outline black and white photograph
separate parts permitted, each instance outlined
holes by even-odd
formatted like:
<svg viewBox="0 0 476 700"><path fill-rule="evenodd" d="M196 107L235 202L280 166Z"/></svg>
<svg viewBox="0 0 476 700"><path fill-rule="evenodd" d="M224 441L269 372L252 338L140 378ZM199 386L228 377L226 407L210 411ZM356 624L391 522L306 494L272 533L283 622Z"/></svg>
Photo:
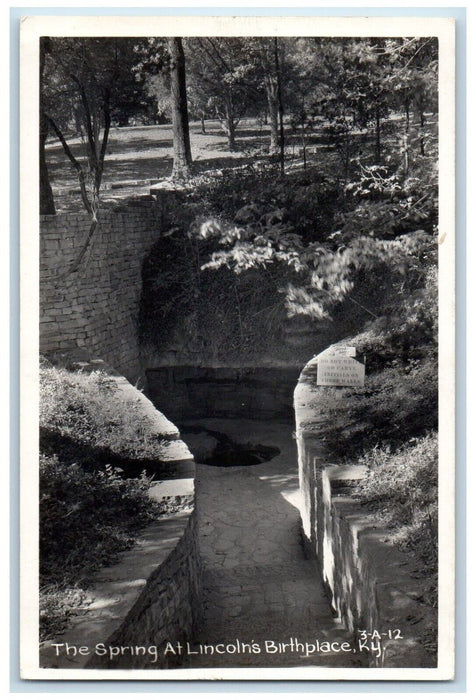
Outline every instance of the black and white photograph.
<svg viewBox="0 0 476 700"><path fill-rule="evenodd" d="M21 72L21 674L24 679L177 679L450 680L454 667L454 20L446 18L218 17L29 17L21 21Z"/></svg>

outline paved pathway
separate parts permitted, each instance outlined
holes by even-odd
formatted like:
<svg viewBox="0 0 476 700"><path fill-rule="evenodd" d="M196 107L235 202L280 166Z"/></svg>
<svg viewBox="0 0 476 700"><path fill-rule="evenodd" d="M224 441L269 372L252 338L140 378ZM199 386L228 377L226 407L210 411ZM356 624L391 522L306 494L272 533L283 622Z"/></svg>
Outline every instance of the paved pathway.
<svg viewBox="0 0 476 700"><path fill-rule="evenodd" d="M199 543L204 565L203 580L204 606L203 618L193 649L199 653L190 657L192 667L261 666L318 666L339 667L366 666L366 659L352 651L331 651L324 654L325 642L352 643L350 636L333 618L313 561L305 559L300 540L298 501L299 496L295 446L291 426L261 422L211 419L199 423L205 427L226 433L236 441L278 446L282 453L268 463L251 467L216 467L197 465L196 493L199 517ZM320 654L310 646L302 648L301 644L316 645L318 639L321 646ZM249 646L254 642L260 647L258 653ZM230 645L227 653L219 644ZM205 643L211 647L204 653Z"/></svg>

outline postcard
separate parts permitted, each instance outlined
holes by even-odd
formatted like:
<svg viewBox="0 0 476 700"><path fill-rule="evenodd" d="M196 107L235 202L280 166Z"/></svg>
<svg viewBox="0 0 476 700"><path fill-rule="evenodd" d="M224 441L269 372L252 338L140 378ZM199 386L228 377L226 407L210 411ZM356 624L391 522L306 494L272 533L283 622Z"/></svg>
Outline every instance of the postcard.
<svg viewBox="0 0 476 700"><path fill-rule="evenodd" d="M454 672L454 473L455 48L454 19L403 17L28 16L21 20L21 673L22 679L164 679L451 680Z"/></svg>

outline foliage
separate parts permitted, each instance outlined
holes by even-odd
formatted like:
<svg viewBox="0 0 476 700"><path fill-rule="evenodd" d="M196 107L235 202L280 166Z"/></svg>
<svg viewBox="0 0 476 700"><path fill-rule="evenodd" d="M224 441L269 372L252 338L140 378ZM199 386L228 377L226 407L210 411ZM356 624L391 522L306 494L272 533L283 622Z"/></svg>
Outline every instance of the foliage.
<svg viewBox="0 0 476 700"><path fill-rule="evenodd" d="M197 178L184 202L182 227L172 220L176 233L165 242L158 243L145 272L142 325L152 342L166 340L174 326L174 319L184 314L190 321L182 331L192 334L203 329L205 337L214 335L213 326L227 331L231 346L245 348L248 342L259 343L264 333L257 325L253 334L252 324L243 332L245 316L258 318L260 307L248 306L257 289L254 281L261 279L263 300L271 309L281 307L274 317L277 323L269 327L279 338L279 326L285 316L301 316L319 323L338 316L344 304L350 303L369 319L389 319L406 318L413 332L400 334L401 342L407 342L428 322L418 318L419 296L424 295L426 273L436 263L436 244L434 232L437 198L436 175L433 161L420 178L405 178L403 173L388 166L360 166L360 177L348 185L345 197L338 197L336 182L313 169L280 177L276 165L259 162L252 165ZM241 319L237 318L236 291L238 295ZM415 318L410 323L410 309L413 305ZM163 265L164 254L168 261L166 270ZM212 314L207 321L206 308ZM216 304L219 314L211 311ZM201 351L211 344L207 340Z"/></svg>
<svg viewBox="0 0 476 700"><path fill-rule="evenodd" d="M437 335L438 323L437 266L433 264L421 269L412 292L401 297L398 304L392 299L390 313L372 322L359 334L346 340L346 344L355 346L359 355L366 357L366 379L364 388L328 388L320 392L314 408L327 419L318 425L319 437L333 459L361 463L367 467L367 477L352 489L352 495L375 514L377 522L390 531L391 541L416 556L419 574L426 580L424 603L437 606L437 555L438 447L436 433L438 426L438 368Z"/></svg>
<svg viewBox="0 0 476 700"><path fill-rule="evenodd" d="M149 480L145 475L138 479L123 479L120 472L110 465L98 471L86 471L78 464L62 464L57 457L43 455L40 464L40 575L42 583L77 583L94 570L114 560L118 552L131 546L134 541L133 535L159 513L157 506L148 496Z"/></svg>
<svg viewBox="0 0 476 700"><path fill-rule="evenodd" d="M145 91L133 72L135 40L127 38L67 38L45 37L41 39L44 58L41 87L41 104L49 126L61 143L66 154L77 173L83 205L95 220L99 207L99 197L110 128L112 123L127 124L128 117L148 110L148 100ZM68 142L69 137L79 137L82 147L82 154L78 158Z"/></svg>
<svg viewBox="0 0 476 700"><path fill-rule="evenodd" d="M64 631L68 624L70 618L88 605L88 600L85 592L80 586L69 587L56 584L48 584L40 587L40 627L39 631L40 643L49 639L53 639Z"/></svg>
<svg viewBox="0 0 476 700"><path fill-rule="evenodd" d="M40 455L40 631L43 639L58 633L69 617L84 601L85 595L82 589L92 572L103 566L117 561L119 553L133 545L138 531L160 514L159 505L148 497L149 480L143 475L138 479L123 479L119 471L111 466L93 471L85 471L80 464L65 464L55 456Z"/></svg>
<svg viewBox="0 0 476 700"><path fill-rule="evenodd" d="M194 190L188 196L188 202L200 204L198 217L201 223L208 218L218 222L215 234L227 227L231 229L235 223L250 228L250 232L256 228L261 233L266 233L266 224L273 225L279 220L286 226L286 230L302 237L304 241L324 240L333 228L337 209L340 204L335 181L332 177L324 177L318 168L309 168L306 172L298 171L289 173L283 178L276 163L255 159L252 163L236 168L223 169L216 173L209 173L196 179L194 183ZM214 240L219 241L217 234Z"/></svg>
<svg viewBox="0 0 476 700"><path fill-rule="evenodd" d="M76 372L57 368L44 361L41 368L40 419L41 448L40 463L40 530L41 636L47 638L61 631L68 619L84 602L85 595L82 589L93 571L116 560L119 553L134 544L138 531L161 514L163 508L148 496L150 480L143 471L138 478L124 478L124 473L116 466L97 460L97 448L107 449L111 456L156 459L160 458L160 446L163 442L152 424L134 402L122 400L113 380L103 372Z"/></svg>
<svg viewBox="0 0 476 700"><path fill-rule="evenodd" d="M208 112L218 118L227 136L230 150L234 150L236 128L250 106L250 102L257 91L256 65L250 60L246 40L239 38L202 37L204 38L189 38L186 43L186 58L189 71L189 82L195 101L207 105Z"/></svg>
<svg viewBox="0 0 476 700"><path fill-rule="evenodd" d="M366 328L346 342L355 347L360 356L366 356L366 380L364 388L340 389L327 388L320 396L316 409L330 417L322 438L335 457L355 460L365 451L378 445L396 449L407 441L438 428L438 397L437 372L438 360L437 345L438 323L437 266L432 264L425 270L415 270L414 290L397 298L390 295L388 313L368 323Z"/></svg>
<svg viewBox="0 0 476 700"><path fill-rule="evenodd" d="M368 288L376 286L385 290L391 288L398 303L400 297L410 292L421 275L423 262L431 263L435 254L435 244L432 236L423 231L417 231L389 240L357 235L345 245L336 246L342 237L337 232L324 243L317 241L304 242L301 237L294 233L292 227L286 220L285 210L279 208L262 215L258 208L249 205L239 211L236 216L246 217L247 221L228 225L216 220L205 222L200 229L200 236L206 239L216 238L218 250L213 251L208 262L203 265L203 269L218 269L224 266L239 274L254 267L265 269L277 264L283 271L282 284L286 300L286 306L290 315L302 314L320 320L329 317L332 309L347 298L357 284L364 282ZM377 308L369 312L375 319L384 310Z"/></svg>
<svg viewBox="0 0 476 700"><path fill-rule="evenodd" d="M421 159L431 166L436 135L434 121L437 105L438 45L433 38L345 38L197 37L185 39L188 102L193 113L201 118L204 132L204 117L218 118L228 138L228 150L237 149L237 127L242 117L258 116L261 122L269 118L271 155L278 151L278 114L287 116L284 131L288 143L300 142L304 169L309 163L309 146L319 144L317 161L325 160L324 167L330 167L342 193L358 174L360 166L384 165L418 182L425 171ZM131 38L106 38L45 38L42 42L44 53L41 74L41 139L43 156L48 124L60 139L79 178L84 206L93 213L98 205L104 158L107 153L108 123L124 125L129 121L151 123L170 114L169 78L170 62L165 37ZM44 156L41 160L43 211L54 212ZM80 156L69 141L69 136L80 136L83 147ZM415 221L406 220L404 232L415 228ZM391 225L393 212L389 206L385 221ZM368 209L373 218L375 205L368 201ZM365 223L367 213L363 208L361 219Z"/></svg>
<svg viewBox="0 0 476 700"><path fill-rule="evenodd" d="M231 271L224 268L217 272L201 269L210 254L210 244L196 236L186 235L179 231L157 241L143 267L143 293L141 305L141 342L153 344L161 353L176 341L184 351L191 350L212 361L244 360L262 356L282 344L282 329L285 313L278 294L279 279L275 272L262 274L259 270L251 270L239 278Z"/></svg>
<svg viewBox="0 0 476 700"><path fill-rule="evenodd" d="M40 371L40 425L43 432L57 434L60 438L69 439L78 444L99 449L105 449L119 456L139 459L160 460L162 454L161 447L164 437L157 432L157 426L153 420L145 415L135 401L122 399L114 381L104 371L82 372L54 367L45 362Z"/></svg>
<svg viewBox="0 0 476 700"><path fill-rule="evenodd" d="M416 436L421 436L429 430L436 430L438 423L438 388L435 379L435 361L431 358L404 363L398 362L393 366L387 367L367 375L365 388L360 390L350 389L337 390L332 388L327 389L324 396L320 397L316 410L324 412L329 421L328 427L322 437L327 449L337 459L356 459L366 450L378 445L385 445L394 449Z"/></svg>
<svg viewBox="0 0 476 700"><path fill-rule="evenodd" d="M419 573L427 579L426 603L437 605L437 579L435 573L438 556L438 512L437 508L438 494L438 442L435 432L424 437L410 439L404 447L393 452L388 449L375 448L365 453L361 461L367 468L367 476L359 485L358 496L364 505L376 513L380 522L383 526L391 528L393 541L406 550L413 550L424 564Z"/></svg>

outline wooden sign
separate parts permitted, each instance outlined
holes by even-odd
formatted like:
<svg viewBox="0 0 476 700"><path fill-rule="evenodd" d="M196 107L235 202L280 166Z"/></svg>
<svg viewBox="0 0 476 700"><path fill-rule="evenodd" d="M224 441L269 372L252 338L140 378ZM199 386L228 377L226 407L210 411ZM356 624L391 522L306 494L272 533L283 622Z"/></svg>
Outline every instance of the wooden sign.
<svg viewBox="0 0 476 700"><path fill-rule="evenodd" d="M317 369L317 385L324 386L364 386L365 370L365 365L361 362L355 359L355 348L338 347L334 348L331 347L318 356ZM338 353L333 351L338 349Z"/></svg>

